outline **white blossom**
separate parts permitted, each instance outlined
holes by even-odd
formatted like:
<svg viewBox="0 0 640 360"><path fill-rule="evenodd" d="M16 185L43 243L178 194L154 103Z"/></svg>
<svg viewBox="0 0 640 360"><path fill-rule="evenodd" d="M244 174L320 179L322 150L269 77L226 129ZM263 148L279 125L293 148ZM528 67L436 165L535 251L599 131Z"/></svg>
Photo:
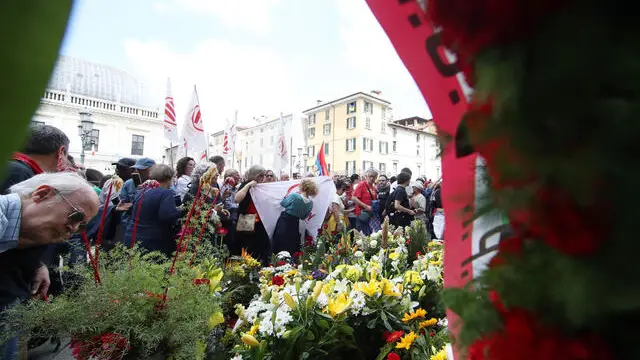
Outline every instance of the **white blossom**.
<svg viewBox="0 0 640 360"><path fill-rule="evenodd" d="M378 246L378 242L375 240L371 240L369 244L371 248L376 248Z"/></svg>
<svg viewBox="0 0 640 360"><path fill-rule="evenodd" d="M363 255L364 255L362 251L359 250L354 253L354 257L359 258L363 257Z"/></svg>

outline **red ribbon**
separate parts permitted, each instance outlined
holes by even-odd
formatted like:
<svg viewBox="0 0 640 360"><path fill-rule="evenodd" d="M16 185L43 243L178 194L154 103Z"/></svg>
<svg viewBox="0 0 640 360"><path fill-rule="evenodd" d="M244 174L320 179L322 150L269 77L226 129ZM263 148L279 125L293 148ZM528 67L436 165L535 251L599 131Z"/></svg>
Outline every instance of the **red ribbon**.
<svg viewBox="0 0 640 360"><path fill-rule="evenodd" d="M101 282L101 278L100 280L98 265L96 260L92 255L90 249L90 244L85 231L81 232L81 237L85 247L88 256L94 272L94 277L96 284L100 284Z"/></svg>
<svg viewBox="0 0 640 360"><path fill-rule="evenodd" d="M103 211L99 228L97 235L95 244L96 248L95 253L95 261L97 265L99 258L99 253L103 232L107 212L110 201L111 196L114 185L112 180L110 184L109 188L103 209Z"/></svg>
<svg viewBox="0 0 640 360"><path fill-rule="evenodd" d="M215 204L220 194L220 191L218 191L217 195L214 197L211 206L206 215L205 220L202 225L200 231L196 244L194 247L194 249L192 257L190 261L189 266L192 266L196 256L197 252L197 247L200 245L203 234L209 219L215 207Z"/></svg>

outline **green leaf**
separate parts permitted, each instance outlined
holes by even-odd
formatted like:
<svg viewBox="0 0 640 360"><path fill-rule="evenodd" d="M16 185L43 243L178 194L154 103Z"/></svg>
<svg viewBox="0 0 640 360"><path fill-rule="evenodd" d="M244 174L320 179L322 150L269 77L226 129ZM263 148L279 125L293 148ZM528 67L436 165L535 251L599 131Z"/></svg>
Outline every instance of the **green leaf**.
<svg viewBox="0 0 640 360"><path fill-rule="evenodd" d="M329 328L329 323L328 321L324 319L321 319L316 322L320 328L327 329Z"/></svg>
<svg viewBox="0 0 640 360"><path fill-rule="evenodd" d="M311 331L307 331L305 335L305 339L311 341L315 339L315 336L313 332Z"/></svg>
<svg viewBox="0 0 640 360"><path fill-rule="evenodd" d="M346 324L341 326L340 330L350 336L354 336L353 335L355 331L353 328Z"/></svg>
<svg viewBox="0 0 640 360"><path fill-rule="evenodd" d="M72 5L72 0L51 1L45 0L22 1L12 0L3 3L3 8L0 14L0 37L4 55L0 60L0 67L3 71L0 81L0 105L4 110L4 116L2 136L0 143L0 169L4 169L5 161L11 153L20 148L32 117L40 102L41 97L50 77L67 24Z"/></svg>

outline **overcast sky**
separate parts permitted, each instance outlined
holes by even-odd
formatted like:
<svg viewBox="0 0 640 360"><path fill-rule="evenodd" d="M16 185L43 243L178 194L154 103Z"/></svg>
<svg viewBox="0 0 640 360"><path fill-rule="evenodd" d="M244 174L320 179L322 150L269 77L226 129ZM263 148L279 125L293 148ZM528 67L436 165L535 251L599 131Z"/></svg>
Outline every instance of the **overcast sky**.
<svg viewBox="0 0 640 360"><path fill-rule="evenodd" d="M363 0L113 0L78 0L63 49L63 54L123 69L144 81L148 89L147 98L152 105L163 105L167 77L171 78L180 126L190 99L193 85L197 85L206 132L220 131L237 110L241 125L253 125L251 118L259 116L276 117L279 113L299 112L315 105L317 100L327 101L359 91L382 90L381 97L391 101L395 118L414 116L430 117L429 110L412 78L396 54L388 39Z"/></svg>

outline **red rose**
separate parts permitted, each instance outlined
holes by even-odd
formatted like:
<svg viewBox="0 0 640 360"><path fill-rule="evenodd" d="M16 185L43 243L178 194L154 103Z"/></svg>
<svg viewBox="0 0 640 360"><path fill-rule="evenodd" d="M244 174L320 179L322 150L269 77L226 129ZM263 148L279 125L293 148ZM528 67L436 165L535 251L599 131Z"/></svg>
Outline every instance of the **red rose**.
<svg viewBox="0 0 640 360"><path fill-rule="evenodd" d="M399 360L401 359L399 355L397 353L393 352L392 352L388 354L386 358L388 360Z"/></svg>
<svg viewBox="0 0 640 360"><path fill-rule="evenodd" d="M280 286L284 284L284 282L285 282L283 277L279 275L276 275L272 277L272 284L275 285Z"/></svg>
<svg viewBox="0 0 640 360"><path fill-rule="evenodd" d="M510 309L502 314L504 328L476 341L468 348L469 360L506 360L517 359L527 360L532 359L593 360L608 360L613 358L607 345L600 339L590 335L573 338L568 338L557 329L540 324L531 313L521 309Z"/></svg>
<svg viewBox="0 0 640 360"><path fill-rule="evenodd" d="M394 331L387 336L385 340L388 343L392 343L398 341L403 335L404 337L404 332L402 331Z"/></svg>
<svg viewBox="0 0 640 360"><path fill-rule="evenodd" d="M283 261L278 261L276 264L276 266L282 266L287 264L287 262Z"/></svg>
<svg viewBox="0 0 640 360"><path fill-rule="evenodd" d="M303 252L297 251L299 252L295 252L293 255L294 258L298 258L303 256L304 254Z"/></svg>

